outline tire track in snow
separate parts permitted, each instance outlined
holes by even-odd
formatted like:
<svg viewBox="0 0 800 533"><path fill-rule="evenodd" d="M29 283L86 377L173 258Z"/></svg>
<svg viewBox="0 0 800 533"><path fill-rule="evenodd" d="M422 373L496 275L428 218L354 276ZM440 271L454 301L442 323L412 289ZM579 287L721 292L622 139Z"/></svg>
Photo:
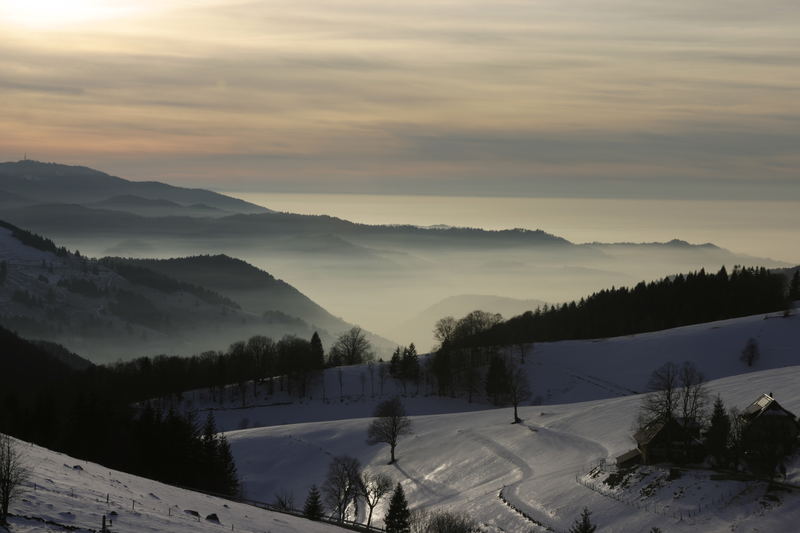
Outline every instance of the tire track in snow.
<svg viewBox="0 0 800 533"><path fill-rule="evenodd" d="M530 505L523 503L518 495L518 489L523 482L533 477L534 472L530 465L515 453L493 440L470 429L459 431L489 450L497 456L513 465L520 474L519 479L513 483L502 487L498 492L497 497L505 507L514 512L516 516L542 531L556 531L554 527L548 526L545 522L532 517L529 513L522 511L519 507L526 507L530 509Z"/></svg>

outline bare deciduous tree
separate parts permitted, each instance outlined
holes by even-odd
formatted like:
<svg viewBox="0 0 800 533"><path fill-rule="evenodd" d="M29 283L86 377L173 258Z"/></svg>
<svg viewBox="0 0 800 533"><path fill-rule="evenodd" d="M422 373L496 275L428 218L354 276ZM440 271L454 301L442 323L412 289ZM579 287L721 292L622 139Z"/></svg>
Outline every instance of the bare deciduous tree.
<svg viewBox="0 0 800 533"><path fill-rule="evenodd" d="M457 321L455 329L451 336L460 339L466 338L481 333L502 322L503 318L500 314L477 310L469 313Z"/></svg>
<svg viewBox="0 0 800 533"><path fill-rule="evenodd" d="M433 510L435 511L419 510L415 510L411 512L410 520L410 533L474 533L479 531L476 521L465 514L449 511Z"/></svg>
<svg viewBox="0 0 800 533"><path fill-rule="evenodd" d="M707 403L707 395L705 384L704 376L693 363L687 361L680 367L679 374L679 379L681 391L681 397L680 412L683 424L689 427L696 427L704 417Z"/></svg>
<svg viewBox="0 0 800 533"><path fill-rule="evenodd" d="M362 329L356 326L338 337L337 341L331 348L329 356L331 364L336 365L350 365L359 364L374 360L374 354L370 343Z"/></svg>
<svg viewBox="0 0 800 533"><path fill-rule="evenodd" d="M10 503L20 494L23 484L30 473L25 465L23 454L19 451L18 446L14 440L9 436L4 434L0 434L0 524L6 524Z"/></svg>
<svg viewBox="0 0 800 533"><path fill-rule="evenodd" d="M641 417L640 426L656 421L665 421L674 418L679 402L679 368L674 362L667 362L652 373L647 386L651 392L645 396L640 413Z"/></svg>
<svg viewBox="0 0 800 533"><path fill-rule="evenodd" d="M518 415L518 407L520 403L526 400L530 397L530 389L526 374L522 368L518 367L510 369L508 388L508 397L514 408L514 424L522 422Z"/></svg>
<svg viewBox="0 0 800 533"><path fill-rule="evenodd" d="M452 340L453 335L456 329L457 322L455 318L451 316L447 316L438 320L435 325L433 331L435 339L441 344L444 344Z"/></svg>
<svg viewBox="0 0 800 533"><path fill-rule="evenodd" d="M368 472L364 472L361 477L361 482L359 488L362 496L369 510L368 512L367 527L369 529L374 509L381 499L391 491L394 485L392 480L387 474L381 473L372 474Z"/></svg>
<svg viewBox="0 0 800 533"><path fill-rule="evenodd" d="M274 505L280 509L287 510L294 510L294 496L293 492L287 489L281 489L274 494Z"/></svg>
<svg viewBox="0 0 800 533"><path fill-rule="evenodd" d="M740 360L745 363L748 367L752 367L755 362L760 356L760 352L759 347L757 341L753 338L749 338L745 346L740 355Z"/></svg>
<svg viewBox="0 0 800 533"><path fill-rule="evenodd" d="M367 443L372 444L385 443L390 445L390 464L395 463L395 450L399 437L411 433L411 420L407 417L402 403L398 397L381 402L377 407L373 415L377 418L369 425Z"/></svg>
<svg viewBox="0 0 800 533"><path fill-rule="evenodd" d="M431 514L429 510L419 508L411 510L409 517L410 533L428 533L428 524Z"/></svg>
<svg viewBox="0 0 800 533"><path fill-rule="evenodd" d="M328 507L332 509L339 522L345 522L351 503L355 508L355 514L357 515L358 498L360 497L361 471L360 462L355 458L348 456L335 456L329 466L328 473L322 489Z"/></svg>

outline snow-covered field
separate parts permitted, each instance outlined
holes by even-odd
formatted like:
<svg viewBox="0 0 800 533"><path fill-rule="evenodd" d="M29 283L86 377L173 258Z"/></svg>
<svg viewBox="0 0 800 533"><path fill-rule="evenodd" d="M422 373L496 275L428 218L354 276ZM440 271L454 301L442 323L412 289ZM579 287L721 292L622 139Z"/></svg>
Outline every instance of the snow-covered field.
<svg viewBox="0 0 800 533"><path fill-rule="evenodd" d="M524 360L535 398L519 412L525 423L512 425L510 408L492 408L486 402L429 396L427 384L403 386L387 376L382 389L376 367L356 366L326 371L323 401L321 382L314 383L310 397L300 402L280 393L267 396L263 389L248 387L247 407L241 408L241 397L221 406L209 401L204 390L185 394L186 407L215 410L217 424L227 432L247 497L271 503L277 494L293 496L295 505L301 507L310 485L323 483L331 457L342 454L356 456L367 470L385 472L404 485L411 508L443 508L465 512L478 520L485 532L567 531L585 505L602 532L645 532L656 526L663 531L791 531L800 520L800 492L766 492L766 484L732 479L716 479L711 472L696 471L670 475L667 469L647 468L616 487L603 486L597 466L634 447L631 430L650 372L666 361L693 361L708 376L711 395L720 394L727 406L743 408L762 393L770 391L783 406L800 414L800 317L756 316L653 333L605 340L546 343L529 346ZM15 514L36 516L67 525L99 530L101 516L115 510L114 531L149 531L230 530L274 533L332 531L336 529L223 501L113 471L30 446L29 455L37 487L11 508ZM366 445L366 430L376 403L399 393L413 418L414 434L399 441L397 464L388 466L388 448ZM758 341L762 356L751 369L738 360L742 347L751 336ZM32 520L15 519L11 531L45 531L58 529ZM800 460L795 457L789 465L787 481L800 484ZM219 515L220 525L204 520L210 512ZM382 504L375 512L379 525L385 509ZM197 511L201 520L187 514L187 510Z"/></svg>
<svg viewBox="0 0 800 533"><path fill-rule="evenodd" d="M235 531L251 533L332 533L344 531L339 528L228 501L181 489L86 462L36 446L21 443L19 448L31 473L22 497L11 504L10 531L16 533L51 532L71 529L100 531L103 514L111 521L111 531L136 533L168 531L189 533ZM205 518L215 513L220 521L214 523Z"/></svg>
<svg viewBox="0 0 800 533"><path fill-rule="evenodd" d="M693 360L711 381L708 388L712 395L720 394L728 407L745 407L763 392L773 392L778 402L798 414L800 408L800 316L768 318L757 316L654 333L597 341L575 341L537 344L526 356L526 366L538 404L521 407L524 424L512 425L510 408L492 409L487 405L409 393L405 401L413 418L415 433L399 442L397 465L387 466L388 449L364 443L371 410L380 398L360 397L362 366L343 370L345 402L338 402L338 375L325 377L329 400L335 387L334 402L324 403L319 398L286 405L216 411L218 423L231 430L246 417L249 424L266 426L227 433L248 496L271 502L277 493L290 493L301 503L310 484L323 482L330 458L343 453L357 457L368 470L384 471L403 484L412 507L461 509L479 520L486 531L527 532L538 527L521 513L556 531L566 531L584 506L589 506L601 531L646 531L655 526L665 531L785 531L800 518L800 496L790 493L766 494L764 484L710 479L709 475L689 473L667 483L665 471L650 472L649 477L623 492L595 486L597 480L586 475L598 464L634 447L632 428L641 399L650 372L666 361ZM750 369L737 358L749 337L758 339L762 358ZM789 480L800 479L800 464L795 460L789 468Z"/></svg>
<svg viewBox="0 0 800 533"><path fill-rule="evenodd" d="M532 391L531 404L549 405L620 397L646 391L649 377L653 370L667 361L695 363L707 380L800 364L800 309L786 319L780 313L752 316L616 338L545 343L526 346L525 365ZM446 398L430 396L434 384L409 384L405 387L387 375L381 387L378 366L359 365L325 370L325 391L319 381L312 384L308 398L300 400L280 392L276 385L273 395L266 395L266 387L257 388L256 395L249 386L244 408L240 397L230 398L223 405L210 401L206 391L194 391L184 395L186 409L214 409L218 428L230 430L297 423L370 417L378 401L397 395L402 396L409 415L430 415L487 409L491 406L481 397L470 403L464 398ZM746 367L738 358L750 337L758 342L761 355L752 368ZM520 351L515 347L509 350L517 361ZM340 395L339 372L343 383Z"/></svg>

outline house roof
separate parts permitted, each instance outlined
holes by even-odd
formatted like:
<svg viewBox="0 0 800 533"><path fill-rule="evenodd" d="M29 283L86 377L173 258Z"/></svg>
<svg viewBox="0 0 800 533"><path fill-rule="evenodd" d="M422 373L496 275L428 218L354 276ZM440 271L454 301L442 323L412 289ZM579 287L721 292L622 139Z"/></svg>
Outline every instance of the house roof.
<svg viewBox="0 0 800 533"><path fill-rule="evenodd" d="M635 433L634 438L638 445L646 445L662 430L665 425L664 421L657 420L649 423Z"/></svg>
<svg viewBox="0 0 800 533"><path fill-rule="evenodd" d="M634 459L641 457L641 451L638 449L633 449L623 454L622 454L616 458L616 464L618 465L626 463Z"/></svg>
<svg viewBox="0 0 800 533"><path fill-rule="evenodd" d="M751 422L765 413L775 414L779 415L788 416L794 419L795 415L781 406L770 394L763 394L742 411L740 416L746 421Z"/></svg>
<svg viewBox="0 0 800 533"><path fill-rule="evenodd" d="M673 433L672 437L681 436L689 436L693 441L697 441L693 434L696 430L696 424L685 424L682 419L670 418L668 421L656 420L649 423L635 433L634 436L638 446L647 445L669 424Z"/></svg>

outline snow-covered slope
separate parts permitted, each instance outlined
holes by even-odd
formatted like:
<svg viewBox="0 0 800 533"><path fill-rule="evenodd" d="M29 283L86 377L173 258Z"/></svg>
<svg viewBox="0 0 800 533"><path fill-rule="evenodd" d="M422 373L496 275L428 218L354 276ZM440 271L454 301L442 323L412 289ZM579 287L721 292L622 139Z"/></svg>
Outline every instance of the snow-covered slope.
<svg viewBox="0 0 800 533"><path fill-rule="evenodd" d="M531 518L557 531L566 531L585 505L590 508L601 531L646 531L655 526L665 531L731 531L789 531L788 526L800 520L800 493L778 493L767 509L764 484L696 479L688 475L671 484L655 485L649 497L635 491L624 495L630 502L621 502L578 483L596 465L634 447L631 430L641 396L628 397L571 404L522 407L523 424L512 425L510 409L413 417L414 434L399 441L397 465L387 466L388 452L384 446L368 446L365 441L368 418L300 424L235 431L227 434L248 496L271 501L277 492L291 493L301 502L312 483L321 484L332 456L345 454L357 457L368 470L385 472L404 485L411 507L441 507L463 511L483 522L486 531L529 532L535 525L500 499L500 495ZM772 392L786 408L800 413L800 367L795 366L717 380L710 384L711 393L720 394L727 405L744 407L764 391ZM796 477L799 465L795 459L788 477ZM686 513L682 522L675 513Z"/></svg>
<svg viewBox="0 0 800 533"><path fill-rule="evenodd" d="M112 522L110 529L115 532L146 533L163 531L192 533L232 531L252 533L332 533L345 531L339 528L224 500L174 487L109 469L97 464L81 461L37 446L21 443L19 448L31 473L22 496L11 505L10 532L21 533L63 531L69 528L81 530L100 531L103 514ZM205 519L212 514L217 514L218 523Z"/></svg>
<svg viewBox="0 0 800 533"><path fill-rule="evenodd" d="M645 392L651 371L668 361L693 361L708 380L751 372L800 364L800 313L785 318L779 313L768 317L758 315L649 333L606 339L544 343L526 346L525 365L532 391L531 404L548 405L612 398ZM465 397L453 398L431 397L435 384L423 381L419 386L401 383L387 375L381 384L379 363L372 366L362 365L327 369L324 374L324 388L320 379L312 384L308 398L301 400L280 392L276 385L274 394L267 394L265 385L254 390L248 386L244 403L231 388L232 399L222 405L212 402L203 390L184 395L187 409L214 409L218 426L225 431L249 427L368 417L381 400L397 395L403 396L409 415L421 415L462 412L490 408L488 401L479 395L470 404ZM749 338L757 339L761 355L751 368L738 359ZM508 352L517 361L520 356L518 347L512 347Z"/></svg>
<svg viewBox="0 0 800 533"><path fill-rule="evenodd" d="M524 361L538 404L521 407L524 424L511 425L511 408L490 409L488 405L423 395L407 389L404 401L413 417L415 434L400 441L397 465L387 466L388 450L364 443L371 410L380 399L403 391L390 377L383 392L372 399L368 376L361 396L363 367L343 368L343 402L338 397L338 370L326 374L327 403L321 400L319 383L311 399L290 404L216 411L219 424L231 430L246 417L248 426L267 426L227 433L248 496L269 501L278 493L290 493L301 502L312 483L321 484L332 455L355 455L368 470L384 471L403 484L412 507L443 507L465 511L479 520L487 531L539 531L531 519L557 531L566 531L585 505L591 509L601 531L647 531L654 526L666 531L782 531L800 519L800 497L793 493L765 494L766 485L729 480L711 480L709 474L689 474L668 482L664 471L656 471L624 493L585 487L598 481L586 475L601 462L633 448L632 428L646 383L651 371L666 361L694 361L710 380L710 394L720 394L727 406L743 408L762 393L771 392L788 409L800 414L800 317L751 317L608 340L544 343L529 347ZM758 339L762 356L751 369L737 358L749 337ZM800 480L800 460L789 465L788 480Z"/></svg>

